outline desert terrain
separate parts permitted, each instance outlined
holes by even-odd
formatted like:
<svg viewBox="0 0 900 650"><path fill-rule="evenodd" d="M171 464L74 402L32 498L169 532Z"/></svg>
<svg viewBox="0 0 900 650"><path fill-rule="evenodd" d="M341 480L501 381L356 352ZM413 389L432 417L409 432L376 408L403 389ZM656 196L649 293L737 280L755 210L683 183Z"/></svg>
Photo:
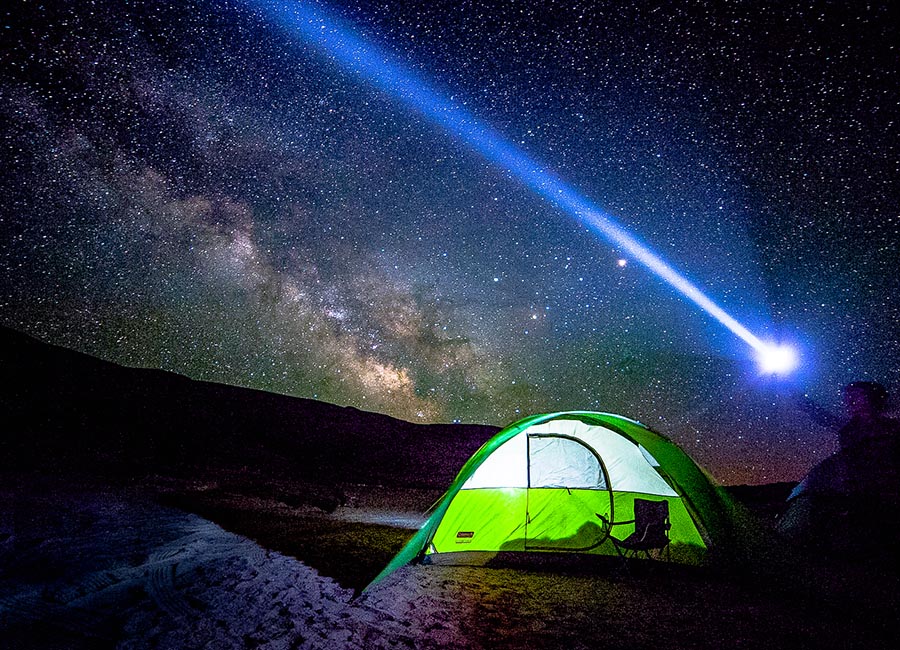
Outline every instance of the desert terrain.
<svg viewBox="0 0 900 650"><path fill-rule="evenodd" d="M0 472L0 636L3 647L29 649L74 648L172 649L179 648L896 648L898 588L894 548L877 553L828 554L779 544L772 530L791 485L732 487L732 493L754 513L748 521L765 541L754 557L730 567L690 568L661 563L593 561L545 556L483 566L409 565L366 591L366 586L411 536L462 463L495 429L471 426L422 427L363 412L116 367L4 332L3 367L16 386L3 394L9 424Z"/></svg>

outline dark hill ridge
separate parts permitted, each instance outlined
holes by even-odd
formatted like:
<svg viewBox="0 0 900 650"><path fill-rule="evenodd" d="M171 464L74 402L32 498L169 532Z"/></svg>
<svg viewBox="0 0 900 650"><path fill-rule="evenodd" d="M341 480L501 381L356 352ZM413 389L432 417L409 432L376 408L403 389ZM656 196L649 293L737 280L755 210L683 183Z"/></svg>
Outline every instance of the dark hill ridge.
<svg viewBox="0 0 900 650"><path fill-rule="evenodd" d="M225 385L196 381L166 371L129 368L45 343L7 328L0 328L0 406L3 410L5 434L0 439L0 469L68 469L89 471L182 473L203 470L240 471L244 469L310 481L368 483L444 489L471 454L498 429L479 425L415 424L382 415L316 401Z"/></svg>

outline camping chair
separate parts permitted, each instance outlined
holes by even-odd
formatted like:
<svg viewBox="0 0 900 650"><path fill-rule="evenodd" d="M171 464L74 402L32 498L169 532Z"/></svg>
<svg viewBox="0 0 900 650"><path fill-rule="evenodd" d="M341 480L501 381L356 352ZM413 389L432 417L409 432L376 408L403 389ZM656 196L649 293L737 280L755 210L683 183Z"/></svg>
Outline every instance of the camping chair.
<svg viewBox="0 0 900 650"><path fill-rule="evenodd" d="M668 501L654 501L642 499L634 499L634 519L620 522L611 522L601 515L597 514L610 531L614 525L634 524L634 532L620 540L611 535L608 536L614 545L619 556L625 559L643 556L648 559L670 559L669 550L670 539L668 534L671 527L669 516Z"/></svg>

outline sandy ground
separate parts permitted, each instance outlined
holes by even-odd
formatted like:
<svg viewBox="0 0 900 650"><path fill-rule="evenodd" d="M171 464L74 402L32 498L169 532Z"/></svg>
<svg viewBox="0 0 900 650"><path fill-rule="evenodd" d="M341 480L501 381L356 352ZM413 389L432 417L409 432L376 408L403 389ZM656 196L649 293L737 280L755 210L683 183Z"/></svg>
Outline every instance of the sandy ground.
<svg viewBox="0 0 900 650"><path fill-rule="evenodd" d="M136 490L52 483L6 483L0 514L0 646L7 648L121 648L125 649L230 648L876 648L896 648L893 623L881 620L885 607L872 609L867 602L825 596L834 584L797 584L768 589L764 581L742 582L697 571L558 570L537 567L500 568L415 565L404 568L362 596L293 557L264 548L197 515L159 505ZM401 509L394 512L368 509L365 503L349 503L322 517L364 520L396 517L396 525L415 525L415 516ZM872 602L882 599L875 589Z"/></svg>

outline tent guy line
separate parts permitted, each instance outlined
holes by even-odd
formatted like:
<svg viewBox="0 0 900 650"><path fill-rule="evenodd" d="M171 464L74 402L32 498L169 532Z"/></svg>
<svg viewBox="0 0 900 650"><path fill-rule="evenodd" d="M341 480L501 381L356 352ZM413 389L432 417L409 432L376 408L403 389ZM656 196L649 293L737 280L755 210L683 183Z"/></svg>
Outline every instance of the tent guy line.
<svg viewBox="0 0 900 650"><path fill-rule="evenodd" d="M244 0L264 17L316 47L342 66L377 87L384 90L447 131L491 162L506 170L530 189L595 233L630 254L654 274L707 313L755 351L760 369L764 374L788 374L797 367L799 360L796 350L789 346L763 340L729 314L699 288L618 224L615 220L567 184L546 170L536 161L447 97L443 96L379 49L343 28L320 9L302 1L266 0Z"/></svg>

